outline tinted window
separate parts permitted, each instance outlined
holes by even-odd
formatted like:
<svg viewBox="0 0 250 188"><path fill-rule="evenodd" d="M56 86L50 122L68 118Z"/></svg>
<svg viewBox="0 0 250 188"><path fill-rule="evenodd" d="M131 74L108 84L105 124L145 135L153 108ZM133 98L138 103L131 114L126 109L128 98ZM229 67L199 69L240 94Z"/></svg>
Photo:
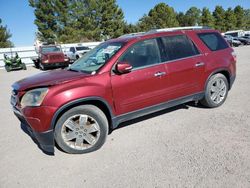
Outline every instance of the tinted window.
<svg viewBox="0 0 250 188"><path fill-rule="evenodd" d="M197 35L199 36L199 38L203 41L208 48L213 51L221 50L229 47L225 40L222 37L219 33L201 33Z"/></svg>
<svg viewBox="0 0 250 188"><path fill-rule="evenodd" d="M179 35L175 36L171 36L163 37L162 39L166 55L165 60L165 61L169 60L173 60L188 57L193 56L199 54L199 52L193 42L188 39L185 35Z"/></svg>
<svg viewBox="0 0 250 188"><path fill-rule="evenodd" d="M129 63L135 68L146 66L159 63L160 61L160 55L156 39L149 39L151 40L147 40L139 42L135 44L127 50L123 56L121 57L119 61L126 61Z"/></svg>
<svg viewBox="0 0 250 188"><path fill-rule="evenodd" d="M74 53L75 51L73 47L72 48L71 46L70 51Z"/></svg>
<svg viewBox="0 0 250 188"><path fill-rule="evenodd" d="M83 47L76 47L76 50L79 51L84 50L88 50L90 48L86 47L82 46Z"/></svg>

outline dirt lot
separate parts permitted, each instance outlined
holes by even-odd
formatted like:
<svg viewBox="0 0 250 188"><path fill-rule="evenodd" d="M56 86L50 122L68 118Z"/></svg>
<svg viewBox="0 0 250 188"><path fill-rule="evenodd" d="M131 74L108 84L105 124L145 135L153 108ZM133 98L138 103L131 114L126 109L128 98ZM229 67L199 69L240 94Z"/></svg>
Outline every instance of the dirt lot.
<svg viewBox="0 0 250 188"><path fill-rule="evenodd" d="M250 46L235 48L238 55L237 79L224 105L216 109L206 109L189 105L183 105L124 124L124 127L116 130L109 136L103 148L93 153L82 155L69 155L56 149L55 156L50 156L43 153L32 140L20 127L20 123L13 115L9 102L11 84L15 81L40 71L30 66L27 71L19 71L8 73L0 69L0 119L1 124L0 143L0 187L120 187L238 187L250 187L250 59Z"/></svg>

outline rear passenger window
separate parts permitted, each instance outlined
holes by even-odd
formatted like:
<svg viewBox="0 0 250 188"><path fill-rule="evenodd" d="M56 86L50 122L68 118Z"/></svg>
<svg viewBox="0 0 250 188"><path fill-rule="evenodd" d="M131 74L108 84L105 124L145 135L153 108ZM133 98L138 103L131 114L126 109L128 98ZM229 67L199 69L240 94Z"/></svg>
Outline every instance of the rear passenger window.
<svg viewBox="0 0 250 188"><path fill-rule="evenodd" d="M166 57L165 57L164 61L173 60L188 57L193 56L199 54L199 52L198 50L191 40L188 39L187 36L183 35L179 35L175 36L171 36L163 37L162 39L165 50Z"/></svg>
<svg viewBox="0 0 250 188"><path fill-rule="evenodd" d="M121 57L119 61L126 61L131 64L133 68L137 68L151 65L155 64L160 63L161 60L158 45L156 39L151 39L147 40L141 41L135 44L127 50L123 56Z"/></svg>
<svg viewBox="0 0 250 188"><path fill-rule="evenodd" d="M198 34L199 37L211 51L215 51L224 49L229 47L225 40L222 37L219 33L202 33Z"/></svg>

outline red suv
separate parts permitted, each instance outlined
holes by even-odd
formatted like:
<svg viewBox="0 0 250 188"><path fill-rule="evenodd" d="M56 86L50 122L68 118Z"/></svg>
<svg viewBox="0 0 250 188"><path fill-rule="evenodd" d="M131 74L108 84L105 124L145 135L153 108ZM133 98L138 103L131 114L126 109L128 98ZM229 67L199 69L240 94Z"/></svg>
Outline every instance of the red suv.
<svg viewBox="0 0 250 188"><path fill-rule="evenodd" d="M65 55L64 54L61 48L61 46L53 45L43 45L45 46L41 46L37 49L38 57L33 59L32 59L36 68L40 68L42 70L46 70L47 68L56 67L67 67L69 63L69 58Z"/></svg>
<svg viewBox="0 0 250 188"><path fill-rule="evenodd" d="M45 151L54 152L55 141L61 149L69 153L85 153L97 150L103 145L108 134L122 122L160 110L191 101L199 101L208 108L218 107L223 104L235 79L236 71L236 56L233 50L223 38L219 32L209 29L182 28L178 29L157 30L149 32L125 36L102 43L79 59L67 69L44 72L21 80L13 84L11 102L14 112L19 119L29 127L35 137Z"/></svg>

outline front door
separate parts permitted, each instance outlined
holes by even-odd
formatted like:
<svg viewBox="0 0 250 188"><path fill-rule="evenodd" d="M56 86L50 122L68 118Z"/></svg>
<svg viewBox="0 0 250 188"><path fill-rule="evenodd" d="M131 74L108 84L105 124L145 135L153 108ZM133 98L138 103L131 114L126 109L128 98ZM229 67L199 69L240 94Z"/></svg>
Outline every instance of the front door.
<svg viewBox="0 0 250 188"><path fill-rule="evenodd" d="M123 62L125 61L131 64L133 68L130 73L119 75L114 73L111 77L111 81L113 93L114 102L117 115L123 114L145 108L159 103L164 101L167 97L164 88L165 80L167 77L165 68L163 64L159 64L161 61L160 53L156 39L151 39L138 42L129 48L121 57L117 62Z"/></svg>

